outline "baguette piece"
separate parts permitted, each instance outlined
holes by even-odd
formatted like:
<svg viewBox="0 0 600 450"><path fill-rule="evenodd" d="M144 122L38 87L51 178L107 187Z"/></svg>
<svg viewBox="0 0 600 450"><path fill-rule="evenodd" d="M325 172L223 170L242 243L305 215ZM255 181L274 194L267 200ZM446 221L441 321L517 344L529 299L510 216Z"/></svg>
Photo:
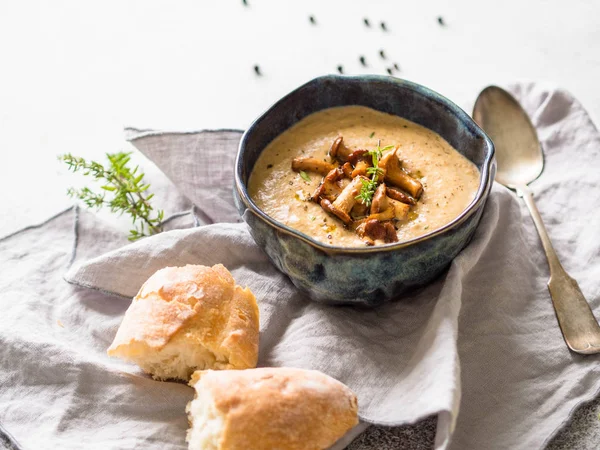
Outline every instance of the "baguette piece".
<svg viewBox="0 0 600 450"><path fill-rule="evenodd" d="M190 450L320 450L328 448L358 423L356 397L350 389L340 382L318 371L287 368L261 368L239 371L198 371L193 374L190 383L195 389L197 397L188 404L186 409L191 427L188 431L187 438Z"/></svg>
<svg viewBox="0 0 600 450"><path fill-rule="evenodd" d="M197 369L242 369L256 367L258 356L259 330L259 313L255 297L249 289L236 286L232 274L221 264L210 267L195 265L188 265L184 267L169 267L159 270L145 282L127 310L113 342L107 352L109 356L118 357L135 363L156 379L179 379L188 381L191 374Z"/></svg>

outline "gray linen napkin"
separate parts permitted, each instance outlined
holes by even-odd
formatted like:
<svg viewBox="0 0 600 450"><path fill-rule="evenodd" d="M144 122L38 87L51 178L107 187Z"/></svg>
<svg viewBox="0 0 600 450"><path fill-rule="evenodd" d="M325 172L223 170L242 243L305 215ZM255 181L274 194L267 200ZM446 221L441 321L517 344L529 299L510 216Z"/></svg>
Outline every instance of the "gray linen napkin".
<svg viewBox="0 0 600 450"><path fill-rule="evenodd" d="M584 357L568 353L560 334L545 285L549 273L533 225L514 195L496 185L472 244L458 256L446 274L426 288L372 311L318 305L305 300L284 276L272 267L236 216L231 197L231 173L239 132L231 131L183 133L130 132L134 145L157 164L195 206L189 214L180 216L171 223L183 227L118 249L122 241L89 214L78 214L75 255L68 248L72 234L64 232L76 210L65 212L41 228L34 228L1 240L0 317L0 420L26 448L54 447L77 448L83 438L90 448L184 448L185 415L181 414L191 391L181 384L152 382L133 366L109 359L104 354L129 303L98 292L61 284L57 275L72 259L73 265L65 277L71 283L130 298L153 271L166 265L224 263L240 284L248 285L257 295L261 312L260 365L307 367L321 370L349 385L358 394L361 420L386 426L411 423L433 414L438 416L435 448L472 449L539 449L564 422L576 405L593 397L600 387L598 356ZM600 160L600 136L580 104L563 91L521 84L512 88L532 116L546 150L546 172L534 185L538 204L564 264L578 281L596 313L600 312L600 265L593 261L599 252L600 198L595 170ZM28 425L33 419L37 425L33 433Z"/></svg>

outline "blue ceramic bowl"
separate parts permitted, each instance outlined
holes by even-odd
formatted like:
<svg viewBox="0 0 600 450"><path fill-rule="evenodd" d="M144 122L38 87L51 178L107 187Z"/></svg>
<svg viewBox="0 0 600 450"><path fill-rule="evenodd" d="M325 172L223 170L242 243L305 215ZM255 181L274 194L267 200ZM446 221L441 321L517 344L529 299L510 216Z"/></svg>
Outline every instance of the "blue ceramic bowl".
<svg viewBox="0 0 600 450"><path fill-rule="evenodd" d="M359 76L355 77L330 75L317 78L298 88L278 101L251 125L241 139L235 167L235 183L234 194L237 206L258 246L263 248L276 267L288 276L297 288L303 291L313 300L335 304L359 304L374 306L398 297L409 288L423 286L435 278L447 268L452 260L470 241L480 220L495 174L494 149L492 142L467 114L448 99L425 87L405 80L382 76ZM480 186L474 199L464 212L449 224L426 235L402 243L360 248L348 248L324 244L275 220L259 209L249 196L247 190L248 179L260 153L278 135L311 113L328 108L346 105L361 105L403 117L435 131L478 167L481 173Z"/></svg>

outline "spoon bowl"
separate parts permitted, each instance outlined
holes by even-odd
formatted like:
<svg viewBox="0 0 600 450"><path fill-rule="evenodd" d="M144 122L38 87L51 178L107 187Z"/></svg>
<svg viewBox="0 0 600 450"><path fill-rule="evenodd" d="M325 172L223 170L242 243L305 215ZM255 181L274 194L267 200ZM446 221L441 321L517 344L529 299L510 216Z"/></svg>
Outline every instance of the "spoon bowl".
<svg viewBox="0 0 600 450"><path fill-rule="evenodd" d="M514 189L520 185L527 185L539 177L543 170L544 162L542 149L535 129L528 116L516 99L506 91L496 86L489 86L481 92L474 106L473 118L486 132L492 139L496 146L497 173L495 180L508 187Z"/></svg>

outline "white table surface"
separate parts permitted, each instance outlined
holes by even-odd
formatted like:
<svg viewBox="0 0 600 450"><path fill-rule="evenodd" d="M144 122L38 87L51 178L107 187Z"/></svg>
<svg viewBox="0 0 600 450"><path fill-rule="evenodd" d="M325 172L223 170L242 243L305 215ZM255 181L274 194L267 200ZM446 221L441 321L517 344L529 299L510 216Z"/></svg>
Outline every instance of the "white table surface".
<svg viewBox="0 0 600 450"><path fill-rule="evenodd" d="M67 152L89 157L129 148L122 138L124 126L173 130L212 128L244 128L269 105L291 89L316 76L335 72L340 63L348 74L381 73L395 61L402 67L399 76L427 85L469 111L476 96L485 85L520 80L545 80L570 89L597 118L600 114L600 3L587 0L553 1L505 0L501 2L424 0L419 2L383 1L249 0L246 8L241 0L203 1L14 1L0 0L0 165L0 199L3 210L0 235L44 218L73 202L64 195L66 187L78 181L57 162L56 154ZM252 69L258 63L265 76L257 77ZM365 55L369 67L361 67L358 56ZM390 31L384 33L377 24L383 19ZM377 55L381 48L389 55L386 62ZM362 24L365 16L373 23L371 29ZM447 24L444 28L436 20L441 15ZM314 15L318 25L311 25L308 16Z"/></svg>

